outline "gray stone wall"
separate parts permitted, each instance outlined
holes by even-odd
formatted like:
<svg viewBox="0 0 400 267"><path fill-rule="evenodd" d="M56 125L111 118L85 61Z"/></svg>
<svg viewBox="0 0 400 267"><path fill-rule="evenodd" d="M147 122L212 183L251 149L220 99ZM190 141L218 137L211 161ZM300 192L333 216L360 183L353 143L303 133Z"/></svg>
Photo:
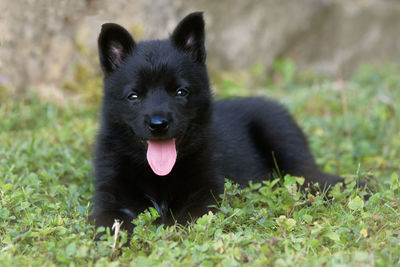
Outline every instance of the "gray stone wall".
<svg viewBox="0 0 400 267"><path fill-rule="evenodd" d="M190 11L201 10L205 12L207 34L208 64L213 70L239 69L248 67L255 63L262 63L267 69L278 57L291 57L296 61L301 70L311 70L338 77L344 77L352 73L361 62L400 62L400 1L394 0L233 0L226 1L200 0L104 0L14 0L0 0L0 83L7 83L24 88L39 86L44 84L58 85L70 77L76 64L84 62L96 68L96 40L102 23L111 21L119 23L135 34L135 39L156 38L166 38L179 20Z"/></svg>

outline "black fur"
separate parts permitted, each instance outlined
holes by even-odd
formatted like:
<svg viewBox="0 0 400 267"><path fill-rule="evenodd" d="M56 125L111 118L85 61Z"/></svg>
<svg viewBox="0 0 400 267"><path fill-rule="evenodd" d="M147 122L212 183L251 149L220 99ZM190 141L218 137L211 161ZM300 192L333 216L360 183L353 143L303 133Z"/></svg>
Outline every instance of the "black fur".
<svg viewBox="0 0 400 267"><path fill-rule="evenodd" d="M205 62L206 54L204 46L204 24L202 13L196 12L185 17L176 28L169 39L135 42L126 30L115 24L104 24L98 41L100 60L104 75L104 91L101 126L97 141L95 156L95 200L93 217L97 226L111 226L116 218L123 220L125 229L132 230L131 220L148 207L155 207L160 215L160 222L170 224L176 221L184 223L205 213L223 191L224 178L228 178L244 186L250 181L259 181L271 178L278 166L279 172L305 177L307 183L317 182L328 187L343 179L339 177L321 172L315 163L307 144L305 136L285 109L274 101L256 98L212 101ZM162 177L153 173L146 159L146 139L176 138L178 156L171 173ZM153 131L151 125L154 119L162 118L168 126L162 131Z"/></svg>

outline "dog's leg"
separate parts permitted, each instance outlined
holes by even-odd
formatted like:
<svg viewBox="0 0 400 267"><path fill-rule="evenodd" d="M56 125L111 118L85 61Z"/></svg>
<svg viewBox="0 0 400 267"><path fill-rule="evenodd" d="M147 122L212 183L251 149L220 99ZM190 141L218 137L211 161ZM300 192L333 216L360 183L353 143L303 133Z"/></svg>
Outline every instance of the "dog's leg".
<svg viewBox="0 0 400 267"><path fill-rule="evenodd" d="M290 174L294 176L301 176L305 178L305 186L310 184L317 183L323 188L330 187L339 182L343 182L343 178L335 175L323 173L316 164L308 145L307 140L304 134L285 109L278 106L273 109L273 115L266 117L255 115L250 128L253 138L260 149L260 153L266 158L269 167L275 169L278 174Z"/></svg>

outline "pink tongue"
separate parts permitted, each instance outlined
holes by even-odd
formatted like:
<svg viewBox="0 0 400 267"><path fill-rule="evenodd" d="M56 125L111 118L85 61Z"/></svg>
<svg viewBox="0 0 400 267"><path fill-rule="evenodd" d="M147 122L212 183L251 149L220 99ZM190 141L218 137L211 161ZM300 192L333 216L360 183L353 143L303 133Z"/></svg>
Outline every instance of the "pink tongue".
<svg viewBox="0 0 400 267"><path fill-rule="evenodd" d="M175 146L175 139L171 139L163 140L149 140L148 143L147 158L148 162L154 173L160 176L164 176L170 173L176 161L177 154Z"/></svg>

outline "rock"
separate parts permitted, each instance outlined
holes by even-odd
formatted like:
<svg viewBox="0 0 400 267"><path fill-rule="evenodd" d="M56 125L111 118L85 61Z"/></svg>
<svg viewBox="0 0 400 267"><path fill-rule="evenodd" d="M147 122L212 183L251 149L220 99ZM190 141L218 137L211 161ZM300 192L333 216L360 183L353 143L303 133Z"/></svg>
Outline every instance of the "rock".
<svg viewBox="0 0 400 267"><path fill-rule="evenodd" d="M71 78L76 64L86 64L100 71L97 61L97 37L102 23L111 21L121 24L134 33L135 39L166 38L179 20L189 12L202 9L205 13L207 32L208 65L214 70L223 70L247 68L256 63L261 63L268 69L277 58L284 57L293 58L301 70L311 70L338 77L345 77L352 73L361 62L400 62L400 2L395 0L359 0L355 1L339 0L254 0L244 1L238 0L224 1L202 0L160 0L156 1L142 0L131 1L123 0L106 1L96 0L44 0L14 1L0 0L0 10L7 11L0 14L0 83L9 83L21 88L37 87L42 85L59 87L62 82Z"/></svg>
<svg viewBox="0 0 400 267"><path fill-rule="evenodd" d="M400 37L399 33L400 25L400 1L394 1L365 0L353 1L341 0L339 1L329 1L329 7L317 13L311 21L311 26L305 35L296 37L293 42L288 44L282 54L294 59L302 70L314 70L331 76L340 77L347 77L356 70L360 63L378 63L393 62L400 63Z"/></svg>

